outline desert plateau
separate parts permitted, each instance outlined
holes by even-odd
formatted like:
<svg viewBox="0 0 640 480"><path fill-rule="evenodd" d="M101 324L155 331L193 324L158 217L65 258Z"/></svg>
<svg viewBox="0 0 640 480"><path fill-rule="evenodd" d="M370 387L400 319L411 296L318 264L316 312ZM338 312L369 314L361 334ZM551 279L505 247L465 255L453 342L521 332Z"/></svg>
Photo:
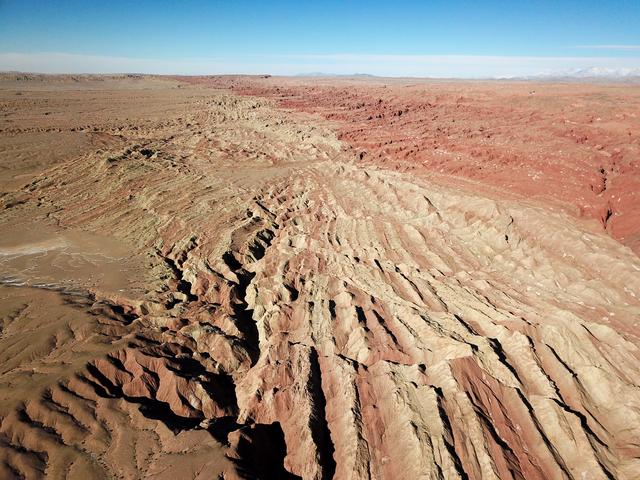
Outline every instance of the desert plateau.
<svg viewBox="0 0 640 480"><path fill-rule="evenodd" d="M56 75L5 73L0 75L0 479L282 479L639 480L640 468L640 84L449 80L367 77Z"/></svg>

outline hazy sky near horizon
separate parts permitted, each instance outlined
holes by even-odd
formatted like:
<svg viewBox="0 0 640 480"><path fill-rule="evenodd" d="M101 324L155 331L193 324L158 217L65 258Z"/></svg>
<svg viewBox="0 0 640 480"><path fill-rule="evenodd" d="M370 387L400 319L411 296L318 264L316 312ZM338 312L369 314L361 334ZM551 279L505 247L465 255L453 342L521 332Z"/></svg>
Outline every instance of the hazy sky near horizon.
<svg viewBox="0 0 640 480"><path fill-rule="evenodd" d="M487 77L551 73L590 67L621 69L640 69L640 1L548 0L510 1L495 0L479 1L299 1L287 0L265 1L70 1L0 0L0 69L60 73L105 73L122 72L194 74L241 73L297 74L321 71L328 73L368 73L380 75Z"/></svg>

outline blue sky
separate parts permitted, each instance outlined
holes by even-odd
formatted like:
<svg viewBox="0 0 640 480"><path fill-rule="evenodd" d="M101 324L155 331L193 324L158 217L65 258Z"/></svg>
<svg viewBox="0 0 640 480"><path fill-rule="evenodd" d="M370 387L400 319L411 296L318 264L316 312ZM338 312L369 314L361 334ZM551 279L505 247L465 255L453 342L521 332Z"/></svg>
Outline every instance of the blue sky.
<svg viewBox="0 0 640 480"><path fill-rule="evenodd" d="M102 72L127 71L165 73L256 73L291 74L321 71L332 73L368 73L392 75L443 76L503 76L551 72L590 67L619 69L640 67L640 1L542 1L325 1L110 1L64 1L0 0L0 69L47 71Z"/></svg>

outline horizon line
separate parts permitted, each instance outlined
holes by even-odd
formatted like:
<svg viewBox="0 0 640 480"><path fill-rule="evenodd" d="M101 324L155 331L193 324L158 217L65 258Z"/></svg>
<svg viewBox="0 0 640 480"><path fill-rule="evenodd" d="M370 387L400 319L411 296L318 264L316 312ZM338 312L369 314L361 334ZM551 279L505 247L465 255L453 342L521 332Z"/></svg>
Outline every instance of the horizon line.
<svg viewBox="0 0 640 480"><path fill-rule="evenodd" d="M118 74L195 75L253 75L268 74L280 76L311 75L315 72L330 72L329 76L362 74L383 77L432 78L471 78L486 79L524 77L540 75L565 75L580 70L620 71L621 75L638 74L640 70L640 57L586 56L438 55L384 54L258 54L213 56L208 58L180 58L160 59L50 52L29 53L5 52L0 54L0 70L7 72L23 72L47 74Z"/></svg>

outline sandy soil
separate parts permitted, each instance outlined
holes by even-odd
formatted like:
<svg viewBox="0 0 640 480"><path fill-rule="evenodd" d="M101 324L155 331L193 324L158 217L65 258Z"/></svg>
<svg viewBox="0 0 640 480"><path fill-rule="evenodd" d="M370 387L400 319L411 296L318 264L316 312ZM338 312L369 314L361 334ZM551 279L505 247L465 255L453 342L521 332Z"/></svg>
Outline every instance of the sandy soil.
<svg viewBox="0 0 640 480"><path fill-rule="evenodd" d="M640 260L630 247L637 248L637 120L632 108L640 93L631 87L474 84L381 84L370 81L239 78L190 79L4 76L0 82L0 431L0 478L250 478L635 479L640 468ZM620 199L607 219L599 217L611 194ZM565 132L596 132L581 144Z"/></svg>

